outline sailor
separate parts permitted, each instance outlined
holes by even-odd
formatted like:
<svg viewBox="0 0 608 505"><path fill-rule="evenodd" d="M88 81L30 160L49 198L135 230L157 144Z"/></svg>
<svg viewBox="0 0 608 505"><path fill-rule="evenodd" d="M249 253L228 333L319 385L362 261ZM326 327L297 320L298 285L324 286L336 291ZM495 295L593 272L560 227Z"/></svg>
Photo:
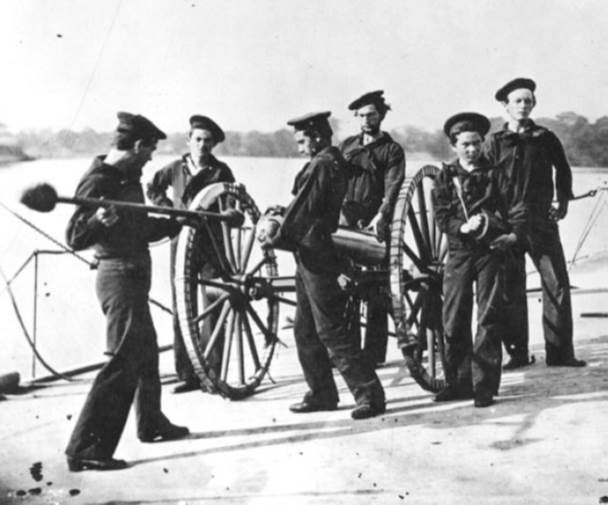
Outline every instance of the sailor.
<svg viewBox="0 0 608 505"><path fill-rule="evenodd" d="M340 211L346 190L346 165L338 149L331 144L332 132L328 119L330 112L319 112L290 120L287 124L294 127L294 136L300 153L311 158L296 176L292 193L294 197L285 212L283 223L276 235L268 237L268 244L294 251L296 263L296 308L294 332L298 355L309 390L302 401L291 406L291 412L299 413L336 409L339 398L331 367L332 361L341 374L355 399L357 406L351 413L352 419L363 419L383 413L385 409L385 398L382 386L371 365L364 359L358 344L347 331L344 318L347 297L337 280L344 265L334 249L331 234L337 229Z"/></svg>
<svg viewBox="0 0 608 505"><path fill-rule="evenodd" d="M142 442L182 438L189 433L188 428L173 425L161 411L161 386L159 376L157 339L148 304L151 276L151 264L148 243L166 237L174 237L179 231L181 225L172 219L150 218L144 213L124 212L114 207L93 209L79 206L70 220L67 231L67 242L75 251L93 247L99 262L96 285L97 296L107 320L107 354L109 359L95 379L74 429L66 450L69 470L76 471L91 469L110 470L126 468L127 462L112 458L127 420L131 404L135 404L137 435ZM144 196L140 181L143 166L150 160L159 140L167 136L145 117L124 112L118 112L119 123L108 155L97 157L79 182L75 196L121 200L143 204Z"/></svg>
<svg viewBox="0 0 608 505"><path fill-rule="evenodd" d="M187 138L189 152L156 172L147 186L147 196L154 204L186 209L195 195L206 186L219 182L234 182L235 178L228 165L218 160L212 153L215 146L224 141L225 135L220 126L210 118L202 115L193 115L189 120L190 128ZM202 387L187 354L177 315L176 296L174 279L175 275L175 263L177 247L177 237L171 241L170 271L172 292L175 371L181 383L174 388L173 393L181 393L198 389ZM216 368L220 365L222 345L217 345L209 359ZM172 187L171 198L167 196L168 187Z"/></svg>
<svg viewBox="0 0 608 505"><path fill-rule="evenodd" d="M360 121L361 132L346 139L339 148L351 168L340 224L354 228L366 228L373 232L379 241L388 241L388 229L397 196L405 176L405 154L401 146L391 138L389 134L381 130L381 125L390 107L385 101L382 90L367 92L352 102L348 107ZM386 361L388 335L386 297L377 288L367 295L367 315L364 348L364 353L373 364L380 365Z"/></svg>
<svg viewBox="0 0 608 505"><path fill-rule="evenodd" d="M490 122L485 116L475 113L461 113L448 118L443 129L458 158L444 165L436 181L432 193L434 209L439 229L447 234L449 251L443 279L443 321L446 340L446 373L447 387L436 395L435 401L446 401L473 397L475 407L488 407L499 390L501 370L501 334L504 323L502 319L503 278L501 268L506 252L523 238L525 222L525 207L521 201L510 209L501 194L504 183L481 156L483 140L490 127ZM477 307L477 329L474 342L472 341L471 326L474 283Z"/></svg>
<svg viewBox="0 0 608 505"><path fill-rule="evenodd" d="M560 141L553 132L536 124L529 117L536 104L535 82L527 78L517 78L503 85L494 96L505 108L507 119L503 129L491 135L486 151L489 162L504 172L510 181L512 198L524 200L529 212L529 224L526 235L525 248L540 275L543 293L543 325L547 366L560 366L581 367L587 363L575 358L573 343L573 327L569 279L557 222L567 215L569 200L573 197L571 169ZM510 357L504 368L512 369L527 365L529 361L525 258L523 250L517 256L511 277L514 281L508 289L508 298L512 301L509 311L511 324L504 343ZM555 185L558 206L552 206Z"/></svg>

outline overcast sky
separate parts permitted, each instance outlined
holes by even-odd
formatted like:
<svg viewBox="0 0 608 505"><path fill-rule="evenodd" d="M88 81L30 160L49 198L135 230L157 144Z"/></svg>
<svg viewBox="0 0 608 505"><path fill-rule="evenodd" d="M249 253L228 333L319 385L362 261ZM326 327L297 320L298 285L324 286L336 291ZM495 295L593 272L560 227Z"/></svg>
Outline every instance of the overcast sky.
<svg viewBox="0 0 608 505"><path fill-rule="evenodd" d="M602 0L240 0L2 0L0 7L0 43L3 66L0 99L0 120L12 130L37 127L112 130L117 109L145 114L167 131L185 130L191 113L209 114L226 129L271 131L281 128L290 117L313 110L328 109L348 127L355 127L346 105L363 92L382 88L393 108L384 124L388 128L409 123L431 129L440 128L447 115L463 110L476 110L492 116L501 114L501 107L492 99L496 88L515 76L530 76L538 82L536 115L545 116L572 109L594 120L608 113L608 1Z"/></svg>

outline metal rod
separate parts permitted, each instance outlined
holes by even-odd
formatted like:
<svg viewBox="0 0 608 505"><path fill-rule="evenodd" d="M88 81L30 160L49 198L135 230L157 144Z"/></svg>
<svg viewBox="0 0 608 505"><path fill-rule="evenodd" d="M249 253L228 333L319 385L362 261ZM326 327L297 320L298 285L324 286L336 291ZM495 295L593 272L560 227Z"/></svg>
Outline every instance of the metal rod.
<svg viewBox="0 0 608 505"><path fill-rule="evenodd" d="M114 206L118 208L123 208L179 217L185 217L199 219L202 217L209 217L223 221L234 221L234 216L214 212L204 211L194 211L182 209L177 209L169 207L153 206L143 204L127 202L118 200L75 197L73 198L58 196L57 202L74 204L86 206L103 207Z"/></svg>
<svg viewBox="0 0 608 505"><path fill-rule="evenodd" d="M62 376L52 375L43 376L33 380L31 383L44 383L56 381L61 379L64 377L71 377L84 374L93 371L100 369L106 364L106 361L96 363L79 367L62 372ZM160 346L158 350L159 353L165 352L172 349L174 347L169 344L168 345Z"/></svg>
<svg viewBox="0 0 608 505"><path fill-rule="evenodd" d="M34 253L34 283L33 312L33 316L32 337L34 350L37 348L37 309L38 287L38 252L37 249ZM32 377L36 378L35 377L36 371L36 356L34 351L32 355L32 365L31 369Z"/></svg>

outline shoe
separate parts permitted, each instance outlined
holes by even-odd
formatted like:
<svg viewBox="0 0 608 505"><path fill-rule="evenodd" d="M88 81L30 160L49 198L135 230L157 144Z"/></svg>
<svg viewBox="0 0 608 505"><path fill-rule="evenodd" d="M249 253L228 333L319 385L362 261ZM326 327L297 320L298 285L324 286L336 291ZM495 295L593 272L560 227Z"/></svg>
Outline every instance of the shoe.
<svg viewBox="0 0 608 505"><path fill-rule="evenodd" d="M386 411L386 407L384 403L380 405L364 404L360 405L351 411L351 418L355 420L359 420L377 416L378 415L382 414Z"/></svg>
<svg viewBox="0 0 608 505"><path fill-rule="evenodd" d="M474 407L479 408L484 408L490 406L494 404L494 400L492 396L478 396L480 397L475 397L474 402Z"/></svg>
<svg viewBox="0 0 608 505"><path fill-rule="evenodd" d="M186 437L190 432L188 428L171 424L170 423L160 428L158 428L154 431L139 437L140 441L147 443L174 440L180 439Z"/></svg>
<svg viewBox="0 0 608 505"><path fill-rule="evenodd" d="M201 390L201 383L197 380L192 381L187 381L174 387L173 394L178 394L197 390Z"/></svg>
<svg viewBox="0 0 608 505"><path fill-rule="evenodd" d="M508 362L502 367L504 371L512 370L524 367L535 363L535 358L533 354L529 359L528 356L511 356Z"/></svg>
<svg viewBox="0 0 608 505"><path fill-rule="evenodd" d="M128 467L127 461L110 458L106 459L91 459L87 458L67 457L68 470L72 472L77 472L85 470L95 470L104 471L124 469Z"/></svg>
<svg viewBox="0 0 608 505"><path fill-rule="evenodd" d="M579 360L573 357L563 360L546 360L546 365L550 367L585 367L587 363L583 360Z"/></svg>
<svg viewBox="0 0 608 505"><path fill-rule="evenodd" d="M303 401L298 403L292 404L289 408L290 411L294 413L307 413L319 411L332 411L337 409L337 403L325 402L320 402L309 399L304 399Z"/></svg>

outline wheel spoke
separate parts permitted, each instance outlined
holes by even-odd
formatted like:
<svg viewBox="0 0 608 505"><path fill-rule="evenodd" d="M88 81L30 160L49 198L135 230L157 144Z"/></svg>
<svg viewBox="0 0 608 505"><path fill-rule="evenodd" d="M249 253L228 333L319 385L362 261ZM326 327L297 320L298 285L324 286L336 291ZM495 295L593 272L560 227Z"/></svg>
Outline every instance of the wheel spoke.
<svg viewBox="0 0 608 505"><path fill-rule="evenodd" d="M206 286L213 287L224 290L225 291L230 291L234 288L231 285L209 279L205 279L199 278L199 282L202 286Z"/></svg>
<svg viewBox="0 0 608 505"><path fill-rule="evenodd" d="M258 315L248 303L246 309L249 314L262 333L265 337L267 342L271 342L277 340L276 335L267 328L261 320Z"/></svg>
<svg viewBox="0 0 608 505"><path fill-rule="evenodd" d="M213 302L205 309L195 318L192 320L196 323L198 323L206 317L212 312L217 309L217 307L225 301L229 296L228 294L224 294Z"/></svg>
<svg viewBox="0 0 608 505"><path fill-rule="evenodd" d="M245 331L245 333L247 340L256 371L260 369L261 366L255 342L247 314L243 312L241 320Z"/></svg>
<svg viewBox="0 0 608 505"><path fill-rule="evenodd" d="M287 305L293 306L297 306L297 303L293 300L284 297L278 296L273 296L272 299L278 301Z"/></svg>
<svg viewBox="0 0 608 505"><path fill-rule="evenodd" d="M227 264L227 259L221 250L218 244L214 234L207 220L204 220L203 223L205 229L207 233L207 237L211 243L213 249L218 261L218 265L223 272L230 272L230 269Z"/></svg>
<svg viewBox="0 0 608 505"><path fill-rule="evenodd" d="M255 228L251 228L249 236L247 239L244 251L241 267L242 271L246 271L253 247L254 242L255 238Z"/></svg>
<svg viewBox="0 0 608 505"><path fill-rule="evenodd" d="M222 330L225 321L228 314L230 310L230 306L229 302L224 302L224 305L213 330L210 338L207 344L203 355L206 360L208 360L211 353L217 342Z"/></svg>
<svg viewBox="0 0 608 505"><path fill-rule="evenodd" d="M415 214L411 206L408 209L408 219L420 256L422 260L428 263L430 258L428 249L423 237Z"/></svg>
<svg viewBox="0 0 608 505"><path fill-rule="evenodd" d="M427 270L426 266L423 262L409 246L402 240L402 249L414 264L418 270L422 272Z"/></svg>
<svg viewBox="0 0 608 505"><path fill-rule="evenodd" d="M269 260L268 256L264 256L248 274L251 275L255 275Z"/></svg>
<svg viewBox="0 0 608 505"><path fill-rule="evenodd" d="M424 178L417 187L417 193L419 210L420 220L424 240L427 245L427 248L430 254L432 254L432 244L430 235L429 230L429 225L426 202L424 190Z"/></svg>
<svg viewBox="0 0 608 505"><path fill-rule="evenodd" d="M236 311L235 316L236 339L235 342L236 351L235 353L237 358L238 364L238 378L241 385L245 385L245 370L244 357L243 340L243 336L240 313Z"/></svg>
<svg viewBox="0 0 608 505"><path fill-rule="evenodd" d="M225 252L227 253L227 258L229 263L232 268L233 272L238 272L238 266L236 261L232 243L230 229L228 225L225 221L221 221L222 234L223 238ZM222 198L218 198L219 207L219 211L222 212L224 211L226 207Z"/></svg>
<svg viewBox="0 0 608 505"><path fill-rule="evenodd" d="M221 374L220 376L222 381L226 382L228 373L230 358L231 350L233 339L234 328L235 318L235 312L231 310L228 319L227 326L227 330L225 334L225 341L224 345L222 361L221 366Z"/></svg>

